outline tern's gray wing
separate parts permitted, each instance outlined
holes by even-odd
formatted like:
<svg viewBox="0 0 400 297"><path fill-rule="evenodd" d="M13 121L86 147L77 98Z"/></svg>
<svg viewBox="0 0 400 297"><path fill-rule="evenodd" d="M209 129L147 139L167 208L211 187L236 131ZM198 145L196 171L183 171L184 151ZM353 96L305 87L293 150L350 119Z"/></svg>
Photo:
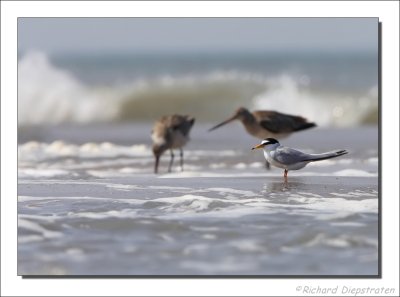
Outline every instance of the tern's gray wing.
<svg viewBox="0 0 400 297"><path fill-rule="evenodd" d="M284 147L282 146L278 148L277 148L274 153L273 155L273 159L283 164L288 165L294 164L300 162L307 161L310 159L310 155L294 149L288 147Z"/></svg>

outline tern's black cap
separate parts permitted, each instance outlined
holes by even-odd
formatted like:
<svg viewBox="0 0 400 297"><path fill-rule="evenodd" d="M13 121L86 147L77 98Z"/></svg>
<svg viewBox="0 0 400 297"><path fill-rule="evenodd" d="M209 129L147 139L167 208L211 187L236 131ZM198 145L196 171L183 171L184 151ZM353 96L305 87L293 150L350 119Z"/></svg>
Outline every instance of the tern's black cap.
<svg viewBox="0 0 400 297"><path fill-rule="evenodd" d="M270 144L274 144L279 143L276 139L272 138L267 138L263 140L262 143L263 145Z"/></svg>

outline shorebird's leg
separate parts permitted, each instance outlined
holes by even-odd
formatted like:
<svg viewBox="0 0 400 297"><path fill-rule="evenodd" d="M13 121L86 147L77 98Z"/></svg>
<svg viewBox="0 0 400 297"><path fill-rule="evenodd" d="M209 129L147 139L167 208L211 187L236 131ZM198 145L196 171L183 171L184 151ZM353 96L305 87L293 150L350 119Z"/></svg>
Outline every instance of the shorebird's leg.
<svg viewBox="0 0 400 297"><path fill-rule="evenodd" d="M154 173L156 174L158 173L158 169L160 156L157 155L155 158L155 160Z"/></svg>
<svg viewBox="0 0 400 297"><path fill-rule="evenodd" d="M288 170L286 168L284 171L284 179L286 183L287 181Z"/></svg>
<svg viewBox="0 0 400 297"><path fill-rule="evenodd" d="M267 161L266 160L265 167L267 170L270 170L270 163Z"/></svg>
<svg viewBox="0 0 400 297"><path fill-rule="evenodd" d="M181 171L183 171L183 166L184 162L183 157L183 150L184 149L180 148L180 161Z"/></svg>
<svg viewBox="0 0 400 297"><path fill-rule="evenodd" d="M171 172L171 169L173 164L174 158L174 154L172 149L170 150L171 156L170 161L168 169L168 172Z"/></svg>

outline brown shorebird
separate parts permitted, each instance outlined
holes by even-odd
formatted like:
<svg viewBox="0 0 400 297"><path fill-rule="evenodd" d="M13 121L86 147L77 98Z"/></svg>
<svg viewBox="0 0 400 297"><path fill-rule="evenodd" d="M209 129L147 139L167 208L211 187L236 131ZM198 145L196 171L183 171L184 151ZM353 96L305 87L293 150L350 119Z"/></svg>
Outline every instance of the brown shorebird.
<svg viewBox="0 0 400 297"><path fill-rule="evenodd" d="M160 157L165 151L170 150L171 155L170 164L169 162L168 172L170 172L173 164L174 156L173 149L180 148L180 162L182 172L183 170L183 151L182 147L189 141L189 133L195 121L194 117L180 115L176 115L164 116L155 123L152 130L151 135L153 142L153 153L155 157L155 163L154 172L157 173L158 169L159 161Z"/></svg>
<svg viewBox="0 0 400 297"><path fill-rule="evenodd" d="M235 111L234 115L226 120L210 129L208 130L210 131L214 130L226 124L235 120L240 120L244 126L247 132L257 138L261 139L270 138L268 137L280 139L289 136L291 133L314 127L317 124L309 122L304 118L300 116L295 116L274 111L259 110L259 111L250 112L245 108L241 107Z"/></svg>

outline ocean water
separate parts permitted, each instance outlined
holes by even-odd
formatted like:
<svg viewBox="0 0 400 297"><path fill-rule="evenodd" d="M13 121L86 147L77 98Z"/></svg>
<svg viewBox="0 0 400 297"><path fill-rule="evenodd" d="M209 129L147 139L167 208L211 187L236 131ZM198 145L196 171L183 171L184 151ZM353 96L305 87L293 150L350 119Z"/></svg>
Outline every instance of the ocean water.
<svg viewBox="0 0 400 297"><path fill-rule="evenodd" d="M363 124L377 124L378 96L378 88L377 53L300 53L192 54L109 54L49 56L40 52L28 52L20 56L18 64L18 109L19 125L46 124L57 124L67 122L79 123L137 121L152 121L164 114L177 113L193 114L199 122L217 121L230 115L238 106L244 106L250 109L267 109L303 115L323 126L346 127Z"/></svg>
<svg viewBox="0 0 400 297"><path fill-rule="evenodd" d="M171 173L167 173L169 154L162 156L159 175L153 175L154 162L147 132L152 125L131 125L102 128L98 126L76 129L58 127L39 141L29 141L19 145L18 218L18 273L22 275L253 275L261 276L278 275L378 275L378 232L379 202L377 129L373 127L347 129L327 128L315 129L295 135L283 143L311 152L320 152L335 149L348 149L350 153L342 157L308 165L304 170L289 172L289 184L284 184L282 170L274 168L268 171L264 168L262 152L249 150L258 142L244 133L241 126L235 125L225 133L208 133L206 124L194 127L192 139L185 150L185 171L181 171L177 159ZM135 136L135 142L124 144L127 130ZM102 132L114 135L106 142L98 141ZM51 139L55 135L65 135L64 141ZM87 135L92 135L92 142L81 142Z"/></svg>
<svg viewBox="0 0 400 297"><path fill-rule="evenodd" d="M33 52L21 55L19 60L18 135L18 275L251 275L258 276L361 275L376 276L378 272L379 248L379 165L377 77L376 58L373 54L244 54L138 55L48 56L43 53ZM239 122L209 133L208 129L231 114L239 106L273 109L302 115L317 123L319 127L296 133L280 142L285 145L315 153L341 149L350 151L346 156L311 164L299 171L289 172L289 182L284 184L281 169L265 170L262 152L250 149L260 141L247 134ZM150 133L153 121L162 113L191 113L196 119L184 156L184 172L179 166L178 155L171 173L167 173L169 154L162 156L158 175L153 174L154 159L152 155Z"/></svg>

